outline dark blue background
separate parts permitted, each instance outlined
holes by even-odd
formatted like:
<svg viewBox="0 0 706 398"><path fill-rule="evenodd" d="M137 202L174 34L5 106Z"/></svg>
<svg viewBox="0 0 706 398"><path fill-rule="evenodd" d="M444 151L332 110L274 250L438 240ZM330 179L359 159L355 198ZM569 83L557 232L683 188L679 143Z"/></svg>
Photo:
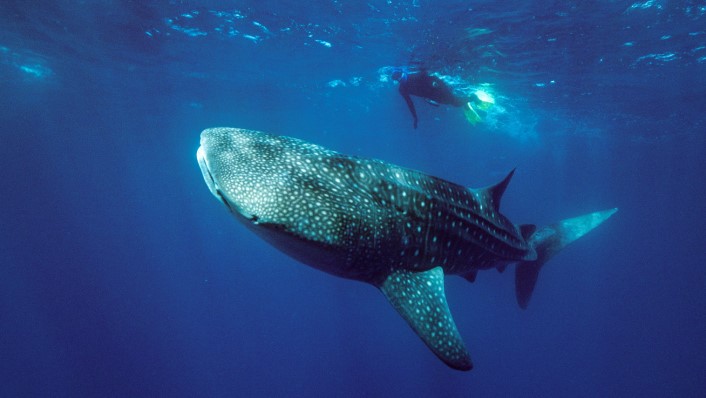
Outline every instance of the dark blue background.
<svg viewBox="0 0 706 398"><path fill-rule="evenodd" d="M1 2L0 11L0 395L5 396L661 396L703 396L706 392L706 271L704 264L706 156L706 3L696 1L600 2L533 1L269 1L249 2ZM303 138L349 154L379 158L474 187L495 183L514 167L519 168L503 202L504 213L515 222L543 224L616 205L621 210L605 224L570 247L545 268L528 311L521 311L515 303L512 273L481 272L475 284L447 277L447 298L477 367L470 373L452 371L434 357L374 287L325 275L286 257L238 225L209 193L195 160L199 132L209 126L245 127ZM379 67L415 63L477 83L492 82L499 109L487 123L471 129L456 109L429 107L419 100L420 128L413 131L407 109L391 83L380 81ZM473 28L489 29L488 34L469 35Z"/></svg>

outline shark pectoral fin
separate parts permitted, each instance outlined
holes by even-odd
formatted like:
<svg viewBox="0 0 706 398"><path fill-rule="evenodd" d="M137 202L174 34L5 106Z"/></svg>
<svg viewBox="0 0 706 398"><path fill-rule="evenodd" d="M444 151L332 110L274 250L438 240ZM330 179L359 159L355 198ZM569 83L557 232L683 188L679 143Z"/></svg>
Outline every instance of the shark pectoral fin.
<svg viewBox="0 0 706 398"><path fill-rule="evenodd" d="M424 272L415 272L404 270L398 270L389 275L379 287L393 306L432 351L443 361L452 368L460 370L472 370L472 362L454 322L447 303L444 290L444 275L441 267L437 267Z"/></svg>

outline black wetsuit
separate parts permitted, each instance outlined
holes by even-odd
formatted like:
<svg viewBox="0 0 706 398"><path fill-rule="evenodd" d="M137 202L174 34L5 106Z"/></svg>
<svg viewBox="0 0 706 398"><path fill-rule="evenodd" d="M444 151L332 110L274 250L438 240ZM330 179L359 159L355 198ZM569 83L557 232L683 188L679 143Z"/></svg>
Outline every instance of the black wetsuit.
<svg viewBox="0 0 706 398"><path fill-rule="evenodd" d="M399 93L403 96L414 119L414 128L417 128L418 118L414 104L410 96L412 95L428 99L438 104L445 104L460 107L465 105L470 100L454 96L452 89L443 80L436 76L430 75L424 72L419 72L415 73L406 73L399 81Z"/></svg>

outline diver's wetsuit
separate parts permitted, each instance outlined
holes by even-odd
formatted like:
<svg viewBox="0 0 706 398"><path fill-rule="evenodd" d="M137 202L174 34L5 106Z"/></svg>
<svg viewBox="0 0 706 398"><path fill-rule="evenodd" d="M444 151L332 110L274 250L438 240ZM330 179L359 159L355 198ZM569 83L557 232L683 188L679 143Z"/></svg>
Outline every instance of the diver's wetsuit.
<svg viewBox="0 0 706 398"><path fill-rule="evenodd" d="M454 95L452 90L443 80L436 76L430 75L424 72L418 72L416 73L404 73L399 80L399 92L405 100L414 120L414 128L417 128L418 119L415 107L410 95L425 98L439 104L445 104L460 107L464 106L470 99L460 98Z"/></svg>

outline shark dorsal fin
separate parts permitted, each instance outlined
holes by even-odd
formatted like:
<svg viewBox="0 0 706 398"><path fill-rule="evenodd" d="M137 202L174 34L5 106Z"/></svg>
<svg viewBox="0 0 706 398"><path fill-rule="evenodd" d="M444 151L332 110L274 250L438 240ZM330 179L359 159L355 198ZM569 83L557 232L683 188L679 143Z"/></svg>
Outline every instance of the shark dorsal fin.
<svg viewBox="0 0 706 398"><path fill-rule="evenodd" d="M441 267L436 267L427 271L421 272L414 272L406 270L396 270L387 277L379 287L393 306L432 351L451 368L462 370L471 370L472 364L469 355L454 322L447 303L444 290L444 274Z"/></svg>
<svg viewBox="0 0 706 398"><path fill-rule="evenodd" d="M503 180L496 184L482 189L485 194L486 198L490 201L495 211L499 211L499 209L502 197L513 175L514 175L515 169L512 169L508 174Z"/></svg>

